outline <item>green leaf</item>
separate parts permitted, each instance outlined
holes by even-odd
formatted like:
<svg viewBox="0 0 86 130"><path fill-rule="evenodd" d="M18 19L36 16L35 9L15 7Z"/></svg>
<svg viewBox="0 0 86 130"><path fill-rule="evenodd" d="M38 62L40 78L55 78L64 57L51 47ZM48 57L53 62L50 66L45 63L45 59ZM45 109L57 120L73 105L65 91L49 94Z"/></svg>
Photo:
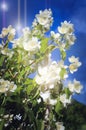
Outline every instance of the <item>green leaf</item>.
<svg viewBox="0 0 86 130"><path fill-rule="evenodd" d="M59 112L61 111L63 107L62 106L61 102L60 101L58 102L57 103L55 107L55 111L57 114L61 114Z"/></svg>
<svg viewBox="0 0 86 130"><path fill-rule="evenodd" d="M6 78L10 78L11 76L9 72L7 71L4 76Z"/></svg>
<svg viewBox="0 0 86 130"><path fill-rule="evenodd" d="M22 86L18 86L16 90L15 89L15 93L21 94L20 93L23 88Z"/></svg>
<svg viewBox="0 0 86 130"><path fill-rule="evenodd" d="M49 39L48 38L44 38L41 42L41 47L40 51L44 53L45 52L47 47L48 47L48 41Z"/></svg>
<svg viewBox="0 0 86 130"><path fill-rule="evenodd" d="M68 49L70 48L70 44L68 43L67 42L65 48Z"/></svg>
<svg viewBox="0 0 86 130"><path fill-rule="evenodd" d="M4 108L0 108L0 115L5 113L3 112L5 111Z"/></svg>
<svg viewBox="0 0 86 130"><path fill-rule="evenodd" d="M50 122L51 121L52 121L54 116L52 110L49 115Z"/></svg>
<svg viewBox="0 0 86 130"><path fill-rule="evenodd" d="M33 122L35 119L33 111L26 106L25 107L26 114L29 114L27 115L29 118L30 122Z"/></svg>
<svg viewBox="0 0 86 130"><path fill-rule="evenodd" d="M66 52L64 50L60 50L62 59L65 60L66 56Z"/></svg>
<svg viewBox="0 0 86 130"><path fill-rule="evenodd" d="M0 66L2 66L5 58L3 55L0 55Z"/></svg>
<svg viewBox="0 0 86 130"><path fill-rule="evenodd" d="M65 73L66 75L66 69L64 68L62 68L60 72L60 76L63 80Z"/></svg>
<svg viewBox="0 0 86 130"><path fill-rule="evenodd" d="M67 96L67 98L69 98L71 94L71 93L68 88L66 88L64 89Z"/></svg>
<svg viewBox="0 0 86 130"><path fill-rule="evenodd" d="M29 85L26 90L27 90L27 94L29 95L34 88L34 85Z"/></svg>
<svg viewBox="0 0 86 130"><path fill-rule="evenodd" d="M38 120L36 121L37 125L37 130L44 130L44 121L42 120Z"/></svg>
<svg viewBox="0 0 86 130"><path fill-rule="evenodd" d="M35 87L36 89L36 85L35 82L31 79L26 79L28 80L24 83L28 85L27 86L26 90L28 95L33 91L35 97L36 91ZM35 93L34 91L35 90Z"/></svg>
<svg viewBox="0 0 86 130"><path fill-rule="evenodd" d="M0 123L0 130L3 130L4 124L4 119L2 119L2 121Z"/></svg>
<svg viewBox="0 0 86 130"><path fill-rule="evenodd" d="M86 130L86 125L82 125L82 129L80 130Z"/></svg>
<svg viewBox="0 0 86 130"><path fill-rule="evenodd" d="M49 45L46 50L48 53L52 51L57 47L53 45Z"/></svg>
<svg viewBox="0 0 86 130"><path fill-rule="evenodd" d="M33 80L34 79L28 78L25 80L25 84L27 85L32 84Z"/></svg>

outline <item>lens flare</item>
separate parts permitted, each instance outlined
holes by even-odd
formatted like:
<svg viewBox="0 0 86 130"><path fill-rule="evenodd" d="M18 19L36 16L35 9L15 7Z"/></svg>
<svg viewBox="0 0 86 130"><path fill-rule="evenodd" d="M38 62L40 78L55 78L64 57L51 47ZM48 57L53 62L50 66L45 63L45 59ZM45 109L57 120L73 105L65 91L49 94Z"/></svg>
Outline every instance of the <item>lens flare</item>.
<svg viewBox="0 0 86 130"><path fill-rule="evenodd" d="M23 28L21 24L17 24L16 26L15 24L15 28L18 36L20 36L22 33L22 28Z"/></svg>
<svg viewBox="0 0 86 130"><path fill-rule="evenodd" d="M1 5L1 9L4 11L8 11L8 7L7 3L3 2Z"/></svg>

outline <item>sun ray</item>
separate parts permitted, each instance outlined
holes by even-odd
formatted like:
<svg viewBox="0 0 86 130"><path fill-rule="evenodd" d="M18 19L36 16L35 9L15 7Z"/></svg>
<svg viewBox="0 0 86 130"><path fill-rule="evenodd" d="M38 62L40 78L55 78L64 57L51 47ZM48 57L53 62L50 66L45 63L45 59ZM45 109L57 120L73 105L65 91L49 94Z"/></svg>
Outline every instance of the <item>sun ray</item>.
<svg viewBox="0 0 86 130"><path fill-rule="evenodd" d="M1 5L2 12L3 14L2 19L3 27L7 26L6 25L6 14L5 14L8 9L8 7L5 1L6 0L3 0L2 4Z"/></svg>
<svg viewBox="0 0 86 130"><path fill-rule="evenodd" d="M18 21L16 27L18 34L19 37L21 34L22 25L21 24L21 0L18 0Z"/></svg>
<svg viewBox="0 0 86 130"><path fill-rule="evenodd" d="M20 27L20 0L18 0L18 24Z"/></svg>
<svg viewBox="0 0 86 130"><path fill-rule="evenodd" d="M27 24L27 0L24 0L24 25L26 28Z"/></svg>

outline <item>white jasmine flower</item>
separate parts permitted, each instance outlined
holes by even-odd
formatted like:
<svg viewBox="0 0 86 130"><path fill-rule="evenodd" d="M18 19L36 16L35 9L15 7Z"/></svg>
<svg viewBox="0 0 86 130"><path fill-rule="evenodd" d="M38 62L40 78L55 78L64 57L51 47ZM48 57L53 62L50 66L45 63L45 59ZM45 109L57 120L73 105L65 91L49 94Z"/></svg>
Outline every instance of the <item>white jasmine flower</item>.
<svg viewBox="0 0 86 130"><path fill-rule="evenodd" d="M65 21L61 23L61 27L58 27L58 29L59 33L64 34L69 34L73 32L74 31L73 26L74 25L69 22Z"/></svg>
<svg viewBox="0 0 86 130"><path fill-rule="evenodd" d="M35 80L37 84L42 85L45 83L45 80L43 76L40 77L39 75L36 75Z"/></svg>
<svg viewBox="0 0 86 130"><path fill-rule="evenodd" d="M78 62L78 58L74 57L76 56L73 56L69 57L69 62L71 63Z"/></svg>
<svg viewBox="0 0 86 130"><path fill-rule="evenodd" d="M65 69L69 67L66 65L64 65L64 61L62 60L61 59L58 63L58 66L62 68L66 68Z"/></svg>
<svg viewBox="0 0 86 130"><path fill-rule="evenodd" d="M31 33L30 28L26 27L21 31L23 32L23 36L24 40L30 39L29 38L29 37Z"/></svg>
<svg viewBox="0 0 86 130"><path fill-rule="evenodd" d="M37 98L38 105L41 101L41 98L40 98L38 100Z"/></svg>
<svg viewBox="0 0 86 130"><path fill-rule="evenodd" d="M37 41L39 40L35 37L31 38L33 39L28 40L28 41L23 43L23 46L26 51L33 52L37 52L40 48L40 41Z"/></svg>
<svg viewBox="0 0 86 130"><path fill-rule="evenodd" d="M8 27L8 32L14 36L15 36L16 31L11 25L9 26Z"/></svg>
<svg viewBox="0 0 86 130"><path fill-rule="evenodd" d="M0 93L4 93L8 91L13 92L15 91L17 87L14 83L15 82L11 82L7 80L1 79L0 80Z"/></svg>
<svg viewBox="0 0 86 130"><path fill-rule="evenodd" d="M59 48L65 52L66 51L65 47L66 49L66 45L62 40L62 44L59 44Z"/></svg>
<svg viewBox="0 0 86 130"><path fill-rule="evenodd" d="M71 73L73 73L77 71L78 67L82 66L81 65L81 62L79 62L79 58L74 58L76 57L72 56L69 58L69 62L72 64L69 65L69 69Z"/></svg>
<svg viewBox="0 0 86 130"><path fill-rule="evenodd" d="M70 64L69 68L71 74L72 72L72 74L78 70L78 65L80 66L82 64L78 64L74 63L72 64Z"/></svg>
<svg viewBox="0 0 86 130"><path fill-rule="evenodd" d="M84 87L80 84L80 81L76 81L74 78L74 91L78 93L80 93L82 88Z"/></svg>
<svg viewBox="0 0 86 130"><path fill-rule="evenodd" d="M0 79L0 93L3 93L8 91L9 89L8 84L9 86L9 81L5 81L4 79Z"/></svg>
<svg viewBox="0 0 86 130"><path fill-rule="evenodd" d="M8 39L9 41L13 40L14 36L15 36L15 32L16 32L14 28L10 25L9 24L8 28L3 28L1 35L1 38L3 38L7 36L8 34Z"/></svg>
<svg viewBox="0 0 86 130"><path fill-rule="evenodd" d="M80 82L74 79L73 83L69 82L68 87L71 92L73 92L80 93L83 87L80 83Z"/></svg>
<svg viewBox="0 0 86 130"><path fill-rule="evenodd" d="M42 97L44 102L51 105L55 105L57 102L57 100L55 99L51 99L50 95L50 91L46 91L44 92L40 92L40 96Z"/></svg>
<svg viewBox="0 0 86 130"><path fill-rule="evenodd" d="M48 88L51 89L54 87L54 84L58 83L56 82L60 80L60 75L59 74L61 70L61 68L57 66L59 65L55 62L50 62L52 63L45 66L39 65L38 68L38 73L35 78L36 83L42 86L46 86L43 88L48 89Z"/></svg>
<svg viewBox="0 0 86 130"><path fill-rule="evenodd" d="M17 87L14 83L15 82L11 82L9 88L10 91L13 92L15 91Z"/></svg>
<svg viewBox="0 0 86 130"><path fill-rule="evenodd" d="M50 99L49 102L49 104L54 105L58 102L57 101L56 99Z"/></svg>
<svg viewBox="0 0 86 130"><path fill-rule="evenodd" d="M43 11L38 12L40 13L36 15L36 18L39 24L43 26L48 29L49 29L52 23L52 19L53 20L51 16L52 14L51 10L49 9L48 11L47 9Z"/></svg>
<svg viewBox="0 0 86 130"><path fill-rule="evenodd" d="M28 53L36 53L40 48L40 40L39 42L38 38L34 37L30 38L28 36L28 40L27 37L25 40L25 37L21 37L18 39L16 39L12 42L14 43L13 46L15 49L17 47L22 48L26 51L28 51ZM27 35L27 34L26 33L26 35Z"/></svg>
<svg viewBox="0 0 86 130"><path fill-rule="evenodd" d="M8 40L11 41L14 39L14 35L13 34L9 34L8 36Z"/></svg>
<svg viewBox="0 0 86 130"><path fill-rule="evenodd" d="M47 10L47 9L43 11L38 12L40 13L36 15L36 17L38 21L38 23L42 25L47 25L45 24L49 23L49 18L50 18L52 13L51 10Z"/></svg>
<svg viewBox="0 0 86 130"><path fill-rule="evenodd" d="M69 45L73 45L76 39L75 35L71 34L68 35L67 33L65 36L65 38Z"/></svg>
<svg viewBox="0 0 86 130"><path fill-rule="evenodd" d="M6 35L7 37L8 32L8 28L3 28L1 35L1 38L5 37Z"/></svg>
<svg viewBox="0 0 86 130"><path fill-rule="evenodd" d="M8 31L10 36L11 34L11 38L8 40L12 40L14 38L16 31L11 25L9 26L8 27Z"/></svg>
<svg viewBox="0 0 86 130"><path fill-rule="evenodd" d="M17 39L15 39L12 41L13 45L13 48L20 47L18 48L23 48L23 45L24 39L21 37Z"/></svg>
<svg viewBox="0 0 86 130"><path fill-rule="evenodd" d="M61 61L57 63L56 61L52 61L49 59L46 60L46 57L43 62L38 65L38 72L36 76L35 75L35 80L38 85L42 87L39 88L43 90L41 91L44 91L48 89L53 89L54 87L57 83L58 81L59 83L61 79L66 79L68 77L67 70L66 71L67 66L65 66L63 61ZM61 74L62 72L62 77L61 78ZM61 71L63 70L64 72Z"/></svg>
<svg viewBox="0 0 86 130"><path fill-rule="evenodd" d="M55 31L51 31L51 36L56 42L60 42L61 40L61 35L58 33L53 32Z"/></svg>
<svg viewBox="0 0 86 130"><path fill-rule="evenodd" d="M71 102L71 95L68 99L66 94L62 94L61 96L60 94L60 100L63 104L65 108L66 106L66 104L70 104Z"/></svg>
<svg viewBox="0 0 86 130"><path fill-rule="evenodd" d="M47 103L49 103L50 96L50 92L48 91L44 91L46 92L40 92L40 96L42 97L44 102Z"/></svg>
<svg viewBox="0 0 86 130"><path fill-rule="evenodd" d="M56 124L57 130L65 130L65 127L64 127L62 122L57 122Z"/></svg>
<svg viewBox="0 0 86 130"><path fill-rule="evenodd" d="M68 66L66 65L64 65L64 61L62 60L61 59L58 63L58 65L61 69L60 73L61 75L61 72L63 73L63 80L64 79L68 78L68 74L67 70ZM62 71L65 71L63 72Z"/></svg>
<svg viewBox="0 0 86 130"><path fill-rule="evenodd" d="M10 59L12 57L14 53L11 49L7 48L3 48L0 50L3 55L5 55L9 56Z"/></svg>
<svg viewBox="0 0 86 130"><path fill-rule="evenodd" d="M68 87L71 92L74 92L74 83L73 83L70 81L69 80Z"/></svg>

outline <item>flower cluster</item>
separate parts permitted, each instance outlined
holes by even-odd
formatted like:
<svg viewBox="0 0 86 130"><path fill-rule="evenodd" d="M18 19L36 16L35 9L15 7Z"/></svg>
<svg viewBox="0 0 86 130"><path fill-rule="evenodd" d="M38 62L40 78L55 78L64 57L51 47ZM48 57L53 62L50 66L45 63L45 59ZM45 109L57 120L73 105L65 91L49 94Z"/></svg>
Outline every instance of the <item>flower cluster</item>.
<svg viewBox="0 0 86 130"><path fill-rule="evenodd" d="M74 44L75 40L74 29L73 25L69 22L65 21L60 24L62 25L58 27L58 32L51 31L49 37L46 36L46 32L49 31L53 21L51 9L38 12L40 13L36 15L31 28L27 27L22 30L22 35L18 38L14 38L15 34L15 30L11 25L7 28L3 28L1 35L0 33L0 38L2 38L2 42L0 45L0 99L0 103L1 107L0 112L3 116L8 115L14 115L15 118L11 118L11 123L10 121L6 127L6 125L2 125L7 123L2 118L1 122L3 129L4 127L10 128L8 126L13 126L15 130L16 127L13 125L16 120L19 121L21 120L20 124L17 129L29 129L33 130L38 129L45 129L64 130L65 128L63 122L58 119L60 111L69 104L71 103L73 93L80 93L82 89L80 82L75 79L72 81L68 81L68 84L65 86L64 80L68 80L69 73L75 73L81 65L78 57L72 56L68 58L66 51ZM52 60L52 51L59 50L60 52L60 60L56 61ZM70 64L68 65L65 64L65 59L69 59L68 60ZM13 45L9 49L9 41ZM18 109L18 112L14 113L14 112ZM57 112L58 116L55 114ZM14 108L12 107L14 104ZM42 118L43 115L43 120Z"/></svg>
<svg viewBox="0 0 86 130"><path fill-rule="evenodd" d="M80 93L83 87L80 83L81 82L77 81L74 79L73 83L70 81L68 85L69 90L72 92Z"/></svg>
<svg viewBox="0 0 86 130"><path fill-rule="evenodd" d="M39 86L39 88L41 92L40 94L44 100L44 101L53 105L55 105L57 101L55 99L51 99L51 96L49 96L53 93L50 91L55 90L56 90L57 95L58 94L60 89L61 89L61 81L62 79L66 79L68 76L67 69L66 71L67 66L63 64L65 63L63 61L59 61L58 64L56 61L52 61L51 58L51 56L50 53L48 57L44 57L46 58L39 64L38 65L37 73L35 77L35 80L36 82ZM64 71L64 73L61 77L62 70Z"/></svg>
<svg viewBox="0 0 86 130"><path fill-rule="evenodd" d="M25 39L25 35L24 37L17 39L13 41L14 45L14 48L18 47L17 46L21 48L22 48L29 53L34 52L32 53L36 53L40 48L40 40L39 42L37 37L33 37L28 39ZM21 45L20 43L21 41ZM27 34L26 33L26 35L27 35Z"/></svg>
<svg viewBox="0 0 86 130"><path fill-rule="evenodd" d="M12 41L14 38L16 31L14 28L13 29L11 25L9 26L7 27L9 28L3 28L2 32L0 36L0 38L3 38L7 36L9 41Z"/></svg>
<svg viewBox="0 0 86 130"><path fill-rule="evenodd" d="M53 31L51 31L51 36L56 43L59 44L60 50L64 50L64 51L72 45L73 45L76 39L75 34L74 36L74 31L73 24L72 24L69 22L65 21L60 24L62 25L58 27L58 33L56 33Z"/></svg>
<svg viewBox="0 0 86 130"><path fill-rule="evenodd" d="M69 58L69 62L72 64L69 65L69 69L71 73L73 73L77 71L79 69L77 68L81 66L81 62L79 62L79 58L74 58L76 57L72 56Z"/></svg>
<svg viewBox="0 0 86 130"><path fill-rule="evenodd" d="M17 88L16 84L13 83L15 82L11 82L7 80L1 79L0 80L0 93L1 93L14 92Z"/></svg>
<svg viewBox="0 0 86 130"><path fill-rule="evenodd" d="M43 11L38 12L40 13L36 15L36 19L37 21L36 22L41 25L47 29L51 28L50 27L51 24L52 26L52 22L53 18L51 17L52 13L50 9L48 11L47 9ZM33 23L33 25L34 25L34 24Z"/></svg>
<svg viewBox="0 0 86 130"><path fill-rule="evenodd" d="M47 9L43 11L38 12L40 13L36 15L36 17L33 22L33 26L35 30L36 33L41 34L39 33L44 33L49 30L53 22L52 12L51 9L47 10Z"/></svg>

